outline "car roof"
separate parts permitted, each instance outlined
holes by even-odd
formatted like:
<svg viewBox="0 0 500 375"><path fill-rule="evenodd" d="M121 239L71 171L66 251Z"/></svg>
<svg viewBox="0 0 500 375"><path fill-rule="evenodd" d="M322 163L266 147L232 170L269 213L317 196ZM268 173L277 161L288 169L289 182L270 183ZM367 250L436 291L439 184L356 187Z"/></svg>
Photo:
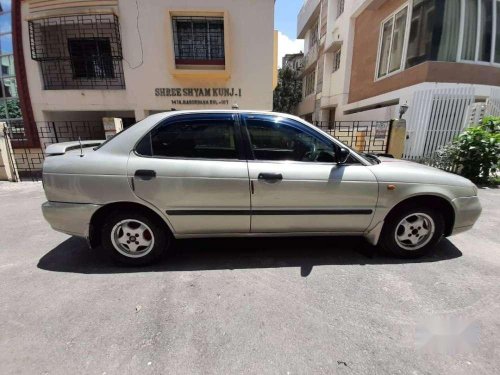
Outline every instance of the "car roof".
<svg viewBox="0 0 500 375"><path fill-rule="evenodd" d="M297 118L296 116L284 113L275 112L271 111L259 110L222 109L200 109L198 110L175 110L157 113L153 116L163 117L167 117L175 115L184 114L201 114L222 113L245 114L258 114L275 115L292 118Z"/></svg>

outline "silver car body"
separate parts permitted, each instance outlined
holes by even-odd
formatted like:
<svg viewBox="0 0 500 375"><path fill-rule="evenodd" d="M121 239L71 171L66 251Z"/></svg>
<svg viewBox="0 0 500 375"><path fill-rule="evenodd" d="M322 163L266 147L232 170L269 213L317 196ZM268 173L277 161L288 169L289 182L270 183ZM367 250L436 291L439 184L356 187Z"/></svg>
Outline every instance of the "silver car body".
<svg viewBox="0 0 500 375"><path fill-rule="evenodd" d="M377 244L387 214L399 203L417 196L437 197L447 202L453 213L447 235L470 229L481 212L476 186L465 178L415 163L383 157L380 164L372 164L352 150L351 155L360 162L354 165L339 165L335 163L283 161L235 160L211 160L143 157L133 151L137 142L160 122L173 116L209 112L205 111L180 111L152 115L119 135L96 150L90 147L80 148L77 141L48 146L43 169L43 182L48 202L42 205L44 216L53 229L76 236L90 237L92 220L97 211L112 204L127 202L147 207L164 220L176 238L222 236L283 235L363 235L373 244ZM213 113L256 113L271 114L300 122L339 144L337 140L301 119L290 115L253 111L213 111ZM141 169L156 170L156 178L148 180L136 179L134 172ZM282 173L282 181L271 183L258 179L259 173ZM103 141L87 141L83 146L93 146Z"/></svg>

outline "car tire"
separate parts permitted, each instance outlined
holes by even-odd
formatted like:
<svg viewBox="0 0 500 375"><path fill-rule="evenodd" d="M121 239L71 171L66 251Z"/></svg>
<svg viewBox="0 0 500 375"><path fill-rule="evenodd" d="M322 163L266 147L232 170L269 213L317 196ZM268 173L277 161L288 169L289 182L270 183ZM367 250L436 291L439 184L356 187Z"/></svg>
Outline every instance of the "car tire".
<svg viewBox="0 0 500 375"><path fill-rule="evenodd" d="M103 250L116 261L126 265L135 266L140 266L149 265L157 262L170 246L172 236L161 223L150 215L142 212L122 211L112 213L106 218L101 232L102 244Z"/></svg>
<svg viewBox="0 0 500 375"><path fill-rule="evenodd" d="M381 245L384 250L400 258L412 259L421 257L430 254L438 243L443 237L445 227L443 215L438 210L414 205L408 205L394 211L386 220L382 231L381 240Z"/></svg>

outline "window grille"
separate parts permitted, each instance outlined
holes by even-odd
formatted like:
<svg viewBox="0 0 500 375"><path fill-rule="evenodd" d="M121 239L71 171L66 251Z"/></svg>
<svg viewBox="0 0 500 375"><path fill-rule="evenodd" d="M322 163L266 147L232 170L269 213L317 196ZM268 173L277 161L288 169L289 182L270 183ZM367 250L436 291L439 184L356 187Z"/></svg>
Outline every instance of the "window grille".
<svg viewBox="0 0 500 375"><path fill-rule="evenodd" d="M336 72L340 67L341 57L341 49L340 49L336 51L335 50L333 57L333 68L332 72Z"/></svg>
<svg viewBox="0 0 500 375"><path fill-rule="evenodd" d="M307 74L304 79L304 97L306 97L314 92L315 78L316 72L314 69L313 71Z"/></svg>
<svg viewBox="0 0 500 375"><path fill-rule="evenodd" d="M32 59L39 61L44 85L44 89L125 89L125 84L122 63L122 53L118 17L112 14L91 14L87 15L73 15L45 18L29 21L29 30L31 54Z"/></svg>
<svg viewBox="0 0 500 375"><path fill-rule="evenodd" d="M194 17L174 16L172 20L174 43L175 56L176 64L224 65L225 61L224 34L224 22L223 17Z"/></svg>

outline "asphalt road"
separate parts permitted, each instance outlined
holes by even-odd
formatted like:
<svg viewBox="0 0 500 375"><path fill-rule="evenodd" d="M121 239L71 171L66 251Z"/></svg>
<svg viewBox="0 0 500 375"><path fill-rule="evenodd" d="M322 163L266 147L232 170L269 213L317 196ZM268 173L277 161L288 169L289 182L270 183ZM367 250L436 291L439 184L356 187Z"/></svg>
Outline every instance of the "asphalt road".
<svg viewBox="0 0 500 375"><path fill-rule="evenodd" d="M88 251L84 241L52 231L43 219L39 207L44 199L41 183L0 183L0 374L227 374L231 373L274 374L336 373L341 374L500 374L500 190L481 190L480 195L484 208L483 215L473 230L444 241L435 256L412 262L399 261L376 253L361 240L333 238L190 240L177 243L176 255L153 268L133 269L116 266L96 251Z"/></svg>

